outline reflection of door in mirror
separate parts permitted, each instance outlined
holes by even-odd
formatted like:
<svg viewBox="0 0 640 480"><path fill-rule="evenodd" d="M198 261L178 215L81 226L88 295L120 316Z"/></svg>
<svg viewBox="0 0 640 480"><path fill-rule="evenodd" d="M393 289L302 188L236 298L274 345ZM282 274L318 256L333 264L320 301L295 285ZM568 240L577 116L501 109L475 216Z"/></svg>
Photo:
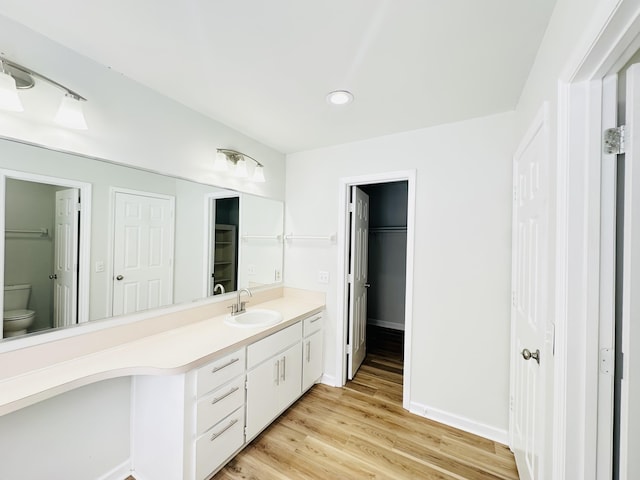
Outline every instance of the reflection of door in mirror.
<svg viewBox="0 0 640 480"><path fill-rule="evenodd" d="M45 183L43 177L34 182L6 177L5 196L4 282L3 315L4 336L17 336L25 333L78 323L78 290L80 189L52 183Z"/></svg>
<svg viewBox="0 0 640 480"><path fill-rule="evenodd" d="M113 280L113 315L127 314L171 304L173 300L174 215L174 196L114 189Z"/></svg>
<svg viewBox="0 0 640 480"><path fill-rule="evenodd" d="M239 219L239 197L237 196L222 198L211 198L209 207L210 217L209 251L208 290L209 295L232 292L237 290L238 241Z"/></svg>

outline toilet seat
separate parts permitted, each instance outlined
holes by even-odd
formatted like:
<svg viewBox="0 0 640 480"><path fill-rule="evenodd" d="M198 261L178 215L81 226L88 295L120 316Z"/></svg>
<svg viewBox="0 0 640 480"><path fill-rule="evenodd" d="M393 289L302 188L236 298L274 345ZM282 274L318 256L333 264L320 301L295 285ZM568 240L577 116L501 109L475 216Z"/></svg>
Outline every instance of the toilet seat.
<svg viewBox="0 0 640 480"><path fill-rule="evenodd" d="M31 310L22 309L16 310L5 311L3 315L4 321L13 321L26 319L33 316L35 312Z"/></svg>

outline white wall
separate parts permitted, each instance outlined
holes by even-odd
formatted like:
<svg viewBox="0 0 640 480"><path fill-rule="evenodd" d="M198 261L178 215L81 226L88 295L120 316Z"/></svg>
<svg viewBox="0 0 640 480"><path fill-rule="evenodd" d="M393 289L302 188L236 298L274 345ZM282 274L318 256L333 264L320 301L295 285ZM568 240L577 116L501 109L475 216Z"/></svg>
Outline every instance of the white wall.
<svg viewBox="0 0 640 480"><path fill-rule="evenodd" d="M26 112L18 113L0 112L0 136L15 138L64 150L68 150L195 180L279 199L284 199L284 155L220 123L210 119L135 82L112 70L72 51L0 15L0 49L8 58L66 85L88 99L84 105L89 131L79 132L58 127L51 121L62 95L60 91L38 80L35 88L20 93ZM212 165L217 147L238 149L264 163L267 182L263 184L254 184L212 172ZM172 68L168 59L167 68Z"/></svg>
<svg viewBox="0 0 640 480"><path fill-rule="evenodd" d="M513 113L499 115L290 155L287 159L285 230L297 234L329 234L338 231L338 184L339 178L409 169L417 169L413 323L411 402L422 407L434 408L495 430L498 435L504 435L508 425L511 206L511 158L513 151ZM336 379L336 332L339 328L336 300L339 281L336 276L339 255L335 244L293 242L285 248L285 283L290 286L327 291L325 373ZM317 270L330 271L330 283L326 287L317 283Z"/></svg>
<svg viewBox="0 0 640 480"><path fill-rule="evenodd" d="M3 480L36 479L96 480L108 472L128 461L130 446L129 424L130 408L130 377L123 377L86 386L4 416L0 416L0 476Z"/></svg>

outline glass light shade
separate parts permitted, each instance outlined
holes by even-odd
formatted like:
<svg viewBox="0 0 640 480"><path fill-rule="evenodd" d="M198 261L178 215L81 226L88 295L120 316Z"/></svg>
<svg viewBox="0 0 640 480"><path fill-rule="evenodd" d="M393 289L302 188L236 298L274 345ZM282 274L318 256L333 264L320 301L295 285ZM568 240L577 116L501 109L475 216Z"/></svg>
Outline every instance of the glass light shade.
<svg viewBox="0 0 640 480"><path fill-rule="evenodd" d="M17 91L15 79L7 73L0 72L0 109L17 112L21 112L24 110Z"/></svg>
<svg viewBox="0 0 640 480"><path fill-rule="evenodd" d="M246 161L243 157L242 159L241 159L237 161L235 170L234 175L239 178L247 178L248 176Z"/></svg>
<svg viewBox="0 0 640 480"><path fill-rule="evenodd" d="M229 167L227 157L224 153L220 152L217 152L216 155L214 162L213 169L215 171L224 172L229 170Z"/></svg>
<svg viewBox="0 0 640 480"><path fill-rule="evenodd" d="M252 181L259 183L261 183L265 182L264 169L262 166L258 165L255 168L254 173L252 177Z"/></svg>
<svg viewBox="0 0 640 480"><path fill-rule="evenodd" d="M58 124L69 128L81 130L86 130L88 129L82 108L81 101L67 94L62 99L60 106L54 120Z"/></svg>

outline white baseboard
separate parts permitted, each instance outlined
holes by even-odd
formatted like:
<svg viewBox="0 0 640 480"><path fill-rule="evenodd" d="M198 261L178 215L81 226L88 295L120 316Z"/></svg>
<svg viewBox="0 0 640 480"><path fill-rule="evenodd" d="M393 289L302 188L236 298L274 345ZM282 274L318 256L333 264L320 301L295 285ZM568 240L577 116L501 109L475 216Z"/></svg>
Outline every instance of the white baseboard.
<svg viewBox="0 0 640 480"><path fill-rule="evenodd" d="M325 374L324 373L319 382L320 383L333 387L340 387L343 385L339 385L335 376Z"/></svg>
<svg viewBox="0 0 640 480"><path fill-rule="evenodd" d="M410 402L410 412L438 422L491 440L508 446L508 431L500 429L480 423L476 421L415 402Z"/></svg>
<svg viewBox="0 0 640 480"><path fill-rule="evenodd" d="M131 470L130 459L128 459L122 463L103 475L97 478L96 480L123 480L127 478L131 474ZM142 480L141 478L136 480Z"/></svg>
<svg viewBox="0 0 640 480"><path fill-rule="evenodd" d="M367 324L395 330L399 330L404 331L405 327L403 323L390 322L388 321L370 318L367 319Z"/></svg>

